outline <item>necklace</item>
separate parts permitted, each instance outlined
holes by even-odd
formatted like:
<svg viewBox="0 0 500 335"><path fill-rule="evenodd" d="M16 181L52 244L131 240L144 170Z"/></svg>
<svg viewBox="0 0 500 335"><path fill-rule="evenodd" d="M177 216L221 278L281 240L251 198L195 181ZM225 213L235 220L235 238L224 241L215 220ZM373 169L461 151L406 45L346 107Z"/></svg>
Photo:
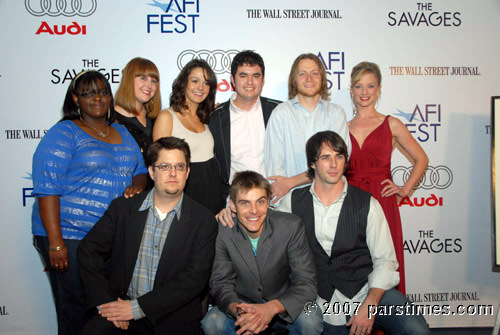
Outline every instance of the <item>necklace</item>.
<svg viewBox="0 0 500 335"><path fill-rule="evenodd" d="M97 135L102 137L104 138L108 136L109 134L109 127L106 123L106 133L103 132L97 129L88 123L82 118L80 118L81 121L89 127L93 129L96 133Z"/></svg>

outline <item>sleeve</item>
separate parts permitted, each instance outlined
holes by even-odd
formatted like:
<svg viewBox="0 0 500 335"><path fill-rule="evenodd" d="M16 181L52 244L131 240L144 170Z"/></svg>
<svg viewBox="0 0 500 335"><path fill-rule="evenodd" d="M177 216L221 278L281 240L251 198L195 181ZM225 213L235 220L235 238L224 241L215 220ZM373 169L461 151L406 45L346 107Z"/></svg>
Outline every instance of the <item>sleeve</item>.
<svg viewBox="0 0 500 335"><path fill-rule="evenodd" d="M112 201L108 209L101 218L81 241L78 250L78 258L80 266L80 274L86 295L86 301L89 308L95 307L103 303L116 300L116 296L113 296L109 281L106 276L107 271L106 260L111 254L116 225L119 219L115 213L119 213L121 211L126 212L124 204L119 202L122 197Z"/></svg>
<svg viewBox="0 0 500 335"><path fill-rule="evenodd" d="M297 217L295 222L290 222L290 228L293 227L294 229L290 237L288 248L288 259L291 272L291 284L287 291L281 296L277 298L284 306L289 316L281 315L287 322L294 322L303 310L305 303L315 301L317 294L317 289L316 270L312 251L310 250L309 243L305 234L305 229L301 220Z"/></svg>
<svg viewBox="0 0 500 335"><path fill-rule="evenodd" d="M122 140L126 142L131 149L131 155L136 157L137 164L134 171L133 176L134 177L141 174L147 174L148 172L147 168L144 161L143 155L139 146L134 138L127 129L126 127L120 124L112 124L116 127L118 127L119 132L122 137Z"/></svg>
<svg viewBox="0 0 500 335"><path fill-rule="evenodd" d="M71 128L63 123L58 123L49 130L44 136L40 142L33 156L32 170L32 174L34 189L33 194L40 196L62 195L66 180L66 173L69 167L76 144L75 135Z"/></svg>
<svg viewBox="0 0 500 335"><path fill-rule="evenodd" d="M233 267L230 256L221 232L220 232L217 237L214 263L210 280L210 292L220 310L227 314L229 305L234 302L239 302L241 301L236 292L236 273ZM222 227L219 229L227 229Z"/></svg>
<svg viewBox="0 0 500 335"><path fill-rule="evenodd" d="M197 229L196 233L191 243L185 242L185 247L190 249L189 254L189 263L169 281L161 284L151 291L145 294L137 299L139 304L149 321L155 326L165 318L169 314L179 309L179 306L183 306L199 296L209 280L211 270L213 265L215 250L215 244L217 233L217 223L212 213L206 210L206 214L200 216L196 218L199 223L195 229Z"/></svg>
<svg viewBox="0 0 500 335"><path fill-rule="evenodd" d="M291 201L292 197L293 190L284 195L283 197L279 202L277 207L274 209L281 212L292 213Z"/></svg>
<svg viewBox="0 0 500 335"><path fill-rule="evenodd" d="M284 102L276 107L274 111L272 112L267 125L265 134L264 151L264 160L266 173L267 177L274 176L286 176L284 160L285 160L284 135L283 122L280 117L286 107Z"/></svg>
<svg viewBox="0 0 500 335"><path fill-rule="evenodd" d="M392 239L390 233L388 224L381 206L375 198L370 197L370 208L367 220L366 237L368 248L369 248L373 264L373 269L368 278L368 288L378 288L388 290L396 286L399 282L399 273L397 272L398 264L396 258Z"/></svg>
<svg viewBox="0 0 500 335"><path fill-rule="evenodd" d="M338 133L343 139L347 146L349 157L352 149L351 144L349 130L348 128L346 114L344 110L341 106L334 104L333 103L334 109L334 114L336 115L335 120L335 127L334 131Z"/></svg>

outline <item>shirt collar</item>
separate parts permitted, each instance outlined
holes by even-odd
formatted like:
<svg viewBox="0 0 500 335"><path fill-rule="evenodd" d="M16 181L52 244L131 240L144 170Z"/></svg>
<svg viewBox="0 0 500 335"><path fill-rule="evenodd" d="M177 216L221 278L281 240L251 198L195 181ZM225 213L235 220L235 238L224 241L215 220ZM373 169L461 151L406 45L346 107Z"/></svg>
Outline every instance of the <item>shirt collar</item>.
<svg viewBox="0 0 500 335"><path fill-rule="evenodd" d="M337 202L342 199L343 200L346 196L347 194L348 184L346 179L345 176L342 176L342 180L344 183L343 189L340 197L332 203L329 205L324 207L327 207ZM314 187L316 179L314 179L311 185L310 189L310 193L311 193L313 198L315 201L320 203L323 204L319 198L315 193L314 191Z"/></svg>
<svg viewBox="0 0 500 335"><path fill-rule="evenodd" d="M142 203L139 209L139 211L143 211L147 210L151 208L154 209L154 194L155 188L151 189L148 194ZM181 197L177 203L172 210L173 211L174 211L177 218L179 221L181 214L181 208L183 200L184 193L182 193Z"/></svg>
<svg viewBox="0 0 500 335"><path fill-rule="evenodd" d="M237 95L236 91L235 93L233 93L230 99L230 111L236 113L242 113L253 112L259 110L261 105L260 96L257 100L253 106L248 111L240 109L240 108L235 105L233 101L236 99Z"/></svg>
<svg viewBox="0 0 500 335"><path fill-rule="evenodd" d="M295 97L290 100L290 104L295 105L299 104L298 105L302 106L302 108L305 108L300 102L297 94ZM323 108L327 107L328 101L323 99L322 100L321 96L318 102L318 103L315 108L319 105Z"/></svg>

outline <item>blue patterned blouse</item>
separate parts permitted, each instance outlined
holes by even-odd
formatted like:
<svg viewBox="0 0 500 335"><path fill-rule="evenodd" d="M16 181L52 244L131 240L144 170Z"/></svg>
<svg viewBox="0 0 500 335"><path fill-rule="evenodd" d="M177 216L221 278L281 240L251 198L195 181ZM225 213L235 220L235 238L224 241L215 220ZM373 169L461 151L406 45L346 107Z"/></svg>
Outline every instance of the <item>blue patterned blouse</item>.
<svg viewBox="0 0 500 335"><path fill-rule="evenodd" d="M37 196L33 209L32 218L32 234L40 236L47 236L39 214L38 197L58 195L60 199L60 223L64 239L82 239L101 217L112 200L122 195L127 186L131 185L133 177L147 172L140 150L136 142L125 127L116 123L112 124L122 138L122 144L109 144L90 136L72 121L67 120L58 123L49 130L42 139L35 152L33 159L33 179L34 189L33 194Z"/></svg>

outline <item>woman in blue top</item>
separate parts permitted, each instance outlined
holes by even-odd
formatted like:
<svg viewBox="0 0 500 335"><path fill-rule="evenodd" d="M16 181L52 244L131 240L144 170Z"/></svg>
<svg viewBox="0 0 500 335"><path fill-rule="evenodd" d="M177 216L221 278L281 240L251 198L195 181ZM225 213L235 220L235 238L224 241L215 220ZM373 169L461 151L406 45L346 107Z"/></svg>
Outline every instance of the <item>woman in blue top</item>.
<svg viewBox="0 0 500 335"><path fill-rule="evenodd" d="M86 319L83 289L79 277L76 251L80 241L100 218L112 200L122 195L129 197L141 192L147 184L146 171L141 152L136 142L124 126L113 122L115 114L110 84L102 74L96 71L86 71L77 75L68 88L63 107L63 118L45 134L38 146L33 158L33 177L35 201L32 217L32 228L35 246L41 254L48 269L48 273L55 300L59 334L78 334Z"/></svg>

